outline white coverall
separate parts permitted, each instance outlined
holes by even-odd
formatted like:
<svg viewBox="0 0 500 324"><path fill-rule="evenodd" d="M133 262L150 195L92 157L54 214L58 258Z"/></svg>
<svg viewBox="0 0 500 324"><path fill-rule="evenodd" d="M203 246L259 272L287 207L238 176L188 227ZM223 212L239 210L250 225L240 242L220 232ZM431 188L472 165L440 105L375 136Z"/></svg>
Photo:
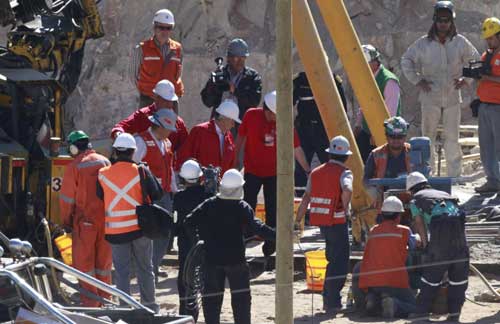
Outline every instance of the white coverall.
<svg viewBox="0 0 500 324"><path fill-rule="evenodd" d="M434 144L437 133L437 128L443 108L443 123L444 131L442 135L448 172L448 176L455 177L460 177L462 152L458 141L461 116L461 92L454 87L454 80L462 77L462 68L468 65L469 61L479 59L479 55L475 47L463 36L458 34L450 40L448 37L443 45L439 40L430 39L426 36L421 37L410 46L402 57L401 66L405 76L414 86L423 79L430 82L431 91L427 93L421 90L418 98L421 104L422 120L421 125L422 135L431 138L431 167L435 166L435 149Z"/></svg>

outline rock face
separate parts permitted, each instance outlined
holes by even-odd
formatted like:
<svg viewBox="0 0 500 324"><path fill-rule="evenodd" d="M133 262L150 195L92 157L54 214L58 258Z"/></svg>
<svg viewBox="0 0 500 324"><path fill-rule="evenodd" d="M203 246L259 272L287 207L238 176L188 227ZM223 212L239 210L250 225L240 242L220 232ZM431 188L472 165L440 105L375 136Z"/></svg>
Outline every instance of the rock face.
<svg viewBox="0 0 500 324"><path fill-rule="evenodd" d="M97 138L107 137L111 128L116 122L137 109L138 99L137 91L129 78L129 58L133 46L152 34L151 19L156 10L166 7L173 11L176 19L176 28L172 38L180 41L184 48L183 78L187 92L180 102L180 113L189 127L207 119L210 111L202 104L199 94L210 72L215 68L214 57L225 56L226 45L233 37L241 37L247 40L251 54L246 64L262 72L265 92L274 89L275 43L275 1L261 0L174 0L164 1L154 0L132 1L109 0L100 2L100 10L106 33L105 37L87 43L83 68L79 85L66 104L66 126L84 129ZM434 0L407 1L399 0L346 0L346 5L361 42L374 44L383 54L383 63L400 76L403 89L404 116L415 126L413 131L417 134L420 121L416 89L401 75L400 58L408 46L419 37L427 32L431 24ZM475 1L459 0L454 2L457 9L456 27L482 52L486 46L480 38L481 23L487 17L493 15L500 16L500 0L479 0ZM336 72L343 75L334 47L314 1L309 1L332 66ZM348 79L344 75L349 101L350 115L358 108L348 83ZM470 111L465 105L469 100L464 97L463 119L470 120ZM301 71L298 56L295 52L295 72Z"/></svg>

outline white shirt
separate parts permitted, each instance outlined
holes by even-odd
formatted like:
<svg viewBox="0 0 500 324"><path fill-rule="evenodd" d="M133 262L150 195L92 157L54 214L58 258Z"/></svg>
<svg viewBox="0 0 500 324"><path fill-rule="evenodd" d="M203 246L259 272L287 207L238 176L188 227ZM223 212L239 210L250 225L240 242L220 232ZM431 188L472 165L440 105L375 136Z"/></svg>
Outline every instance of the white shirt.
<svg viewBox="0 0 500 324"><path fill-rule="evenodd" d="M222 156L224 152L224 141L225 135L220 128L217 123L218 122L214 122L216 129L217 134L219 138L220 145L220 149L221 155Z"/></svg>

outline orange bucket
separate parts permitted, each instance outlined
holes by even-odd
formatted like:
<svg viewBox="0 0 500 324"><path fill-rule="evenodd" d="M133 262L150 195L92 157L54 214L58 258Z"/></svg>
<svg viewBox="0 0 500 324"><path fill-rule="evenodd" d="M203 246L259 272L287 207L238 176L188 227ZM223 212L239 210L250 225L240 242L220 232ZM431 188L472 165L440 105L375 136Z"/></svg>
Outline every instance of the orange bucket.
<svg viewBox="0 0 500 324"><path fill-rule="evenodd" d="M306 281L308 290L319 292L323 291L323 287L326 274L327 261L326 259L325 250L318 250L316 251L310 251L305 253L306 263Z"/></svg>
<svg viewBox="0 0 500 324"><path fill-rule="evenodd" d="M61 255L63 262L67 265L72 266L72 238L71 234L65 233L64 234L54 239L55 244L57 247Z"/></svg>

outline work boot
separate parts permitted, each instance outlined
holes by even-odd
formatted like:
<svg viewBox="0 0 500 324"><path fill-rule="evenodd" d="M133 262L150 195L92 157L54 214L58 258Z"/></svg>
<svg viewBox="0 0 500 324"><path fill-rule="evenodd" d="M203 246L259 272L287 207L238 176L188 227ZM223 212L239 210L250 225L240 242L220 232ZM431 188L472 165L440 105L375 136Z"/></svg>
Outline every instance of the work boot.
<svg viewBox="0 0 500 324"><path fill-rule="evenodd" d="M474 188L474 189L476 193L490 193L497 192L500 188L496 185L493 184L489 182L487 182L482 185L478 187Z"/></svg>
<svg viewBox="0 0 500 324"><path fill-rule="evenodd" d="M366 296L366 314L367 314L371 316L375 316L377 313L377 297L376 295L372 293L368 293Z"/></svg>
<svg viewBox="0 0 500 324"><path fill-rule="evenodd" d="M383 318L390 319L394 318L395 316L396 306L393 298L391 297L384 297L382 300L382 314Z"/></svg>
<svg viewBox="0 0 500 324"><path fill-rule="evenodd" d="M459 322L460 314L449 314L446 321L449 322L453 322L457 323Z"/></svg>

